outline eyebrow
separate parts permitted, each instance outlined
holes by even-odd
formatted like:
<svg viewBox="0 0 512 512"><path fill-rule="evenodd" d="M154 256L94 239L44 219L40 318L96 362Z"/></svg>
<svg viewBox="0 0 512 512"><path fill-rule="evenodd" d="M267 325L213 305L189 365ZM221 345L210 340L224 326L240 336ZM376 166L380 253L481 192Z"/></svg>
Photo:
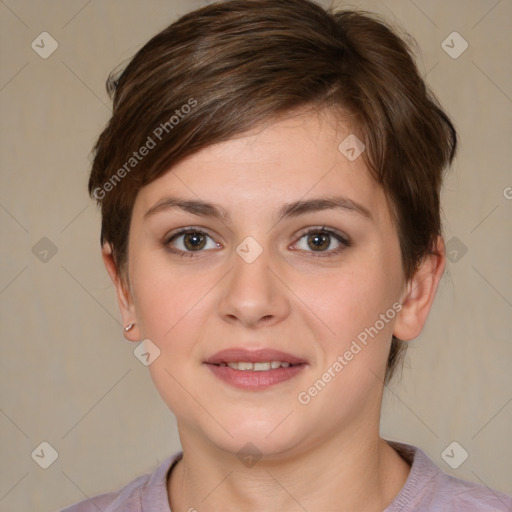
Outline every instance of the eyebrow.
<svg viewBox="0 0 512 512"><path fill-rule="evenodd" d="M342 196L317 198L286 203L280 207L276 215L278 222L285 218L295 217L307 213L332 209L357 213L371 220L373 220L370 210L361 204L346 197ZM223 221L230 221L231 217L228 211L222 206L200 200L192 200L171 196L158 201L155 205L148 209L144 215L144 220L158 213L167 211L176 208L195 215L216 218Z"/></svg>

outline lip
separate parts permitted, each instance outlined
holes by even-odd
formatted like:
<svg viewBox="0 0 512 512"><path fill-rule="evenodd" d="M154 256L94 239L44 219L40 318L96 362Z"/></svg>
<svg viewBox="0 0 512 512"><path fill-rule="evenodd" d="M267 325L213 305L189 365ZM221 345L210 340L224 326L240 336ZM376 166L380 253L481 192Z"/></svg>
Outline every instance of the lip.
<svg viewBox="0 0 512 512"><path fill-rule="evenodd" d="M233 348L221 351L208 358L204 363L215 376L229 385L239 389L255 391L259 391L286 381L291 379L303 371L308 366L307 361L285 352L269 349L250 350L238 348ZM249 362L253 363L275 361L287 362L295 366L283 367L266 371L241 370L237 370L227 366L220 366L221 363L240 362Z"/></svg>
<svg viewBox="0 0 512 512"><path fill-rule="evenodd" d="M213 365L222 363L237 362L249 362L254 363L259 362L276 361L287 362L291 364L304 364L308 362L303 359L299 358L288 353L271 349L266 349L250 350L239 348L232 348L220 351L207 359L204 363Z"/></svg>

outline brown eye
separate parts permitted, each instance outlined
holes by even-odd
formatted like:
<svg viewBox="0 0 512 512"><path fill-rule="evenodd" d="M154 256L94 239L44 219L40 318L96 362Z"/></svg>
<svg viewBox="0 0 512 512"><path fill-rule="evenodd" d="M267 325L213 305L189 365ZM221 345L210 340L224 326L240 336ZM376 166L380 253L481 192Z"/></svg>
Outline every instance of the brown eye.
<svg viewBox="0 0 512 512"><path fill-rule="evenodd" d="M337 254L351 245L348 238L337 232L323 228L314 228L302 234L296 245L299 249L311 254L309 256L328 256ZM305 238L305 243L301 241ZM332 247L334 241L335 246Z"/></svg>
<svg viewBox="0 0 512 512"><path fill-rule="evenodd" d="M322 250L328 248L330 244L330 235L326 233L322 232L307 235L307 240L308 246L314 250Z"/></svg>
<svg viewBox="0 0 512 512"><path fill-rule="evenodd" d="M192 233L187 233L183 235L183 239L185 247L190 251L199 250L203 249L206 244L206 238L203 233L199 232L190 232Z"/></svg>
<svg viewBox="0 0 512 512"><path fill-rule="evenodd" d="M207 233L198 229L187 228L180 231L167 237L163 244L170 252L179 254L181 256L193 256L193 253L197 253L204 252L203 249L219 248L221 246L214 241ZM210 246L206 246L210 240Z"/></svg>

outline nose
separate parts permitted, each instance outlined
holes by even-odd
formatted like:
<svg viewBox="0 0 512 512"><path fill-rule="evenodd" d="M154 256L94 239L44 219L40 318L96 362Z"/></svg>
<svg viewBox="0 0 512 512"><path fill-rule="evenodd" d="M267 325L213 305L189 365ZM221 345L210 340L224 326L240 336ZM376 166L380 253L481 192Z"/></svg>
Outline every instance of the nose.
<svg viewBox="0 0 512 512"><path fill-rule="evenodd" d="M275 325L284 320L290 312L290 305L287 293L288 288L283 284L284 279L278 277L280 273L276 264L271 262L268 251L264 250L254 261L245 259L237 253L233 256L233 266L227 277L223 282L222 296L219 301L219 314L227 322L253 328Z"/></svg>

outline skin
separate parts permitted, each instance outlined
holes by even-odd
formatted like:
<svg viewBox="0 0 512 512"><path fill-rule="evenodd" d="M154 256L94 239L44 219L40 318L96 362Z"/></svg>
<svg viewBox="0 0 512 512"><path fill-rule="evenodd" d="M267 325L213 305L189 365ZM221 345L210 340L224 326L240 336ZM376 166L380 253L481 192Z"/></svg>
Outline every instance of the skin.
<svg viewBox="0 0 512 512"><path fill-rule="evenodd" d="M427 255L411 280L404 279L397 233L383 189L370 177L362 156L351 163L337 147L355 129L328 113L308 110L280 119L192 155L137 193L130 229L127 275L119 275L107 243L103 249L103 259L116 288L124 325L136 323L125 335L132 342L149 339L160 349L160 356L148 367L156 387L177 420L184 456L170 476L168 486L172 511L262 511L382 511L402 489L411 467L378 435L385 370L392 334L406 341L419 335L427 318L445 263L443 240L439 237L437 254ZM202 362L217 352L232 347L279 349L307 360L307 367L295 378L258 392L236 389L217 378ZM403 309L306 405L298 402L298 393L307 390L347 350L359 333L371 326L398 301ZM276 212L285 202L342 195L370 210L371 218L351 209L317 210L277 221ZM171 208L145 217L147 210L169 195L219 204L231 214L228 221ZM191 257L180 257L167 249L187 251L183 235L164 245L176 230L192 226L205 232L201 251L187 250ZM331 235L319 250L304 231L325 226L349 238L351 246L344 246ZM247 236L252 236L264 251L249 264L235 250ZM263 456L253 467L246 467L236 454L248 441L254 444Z"/></svg>

